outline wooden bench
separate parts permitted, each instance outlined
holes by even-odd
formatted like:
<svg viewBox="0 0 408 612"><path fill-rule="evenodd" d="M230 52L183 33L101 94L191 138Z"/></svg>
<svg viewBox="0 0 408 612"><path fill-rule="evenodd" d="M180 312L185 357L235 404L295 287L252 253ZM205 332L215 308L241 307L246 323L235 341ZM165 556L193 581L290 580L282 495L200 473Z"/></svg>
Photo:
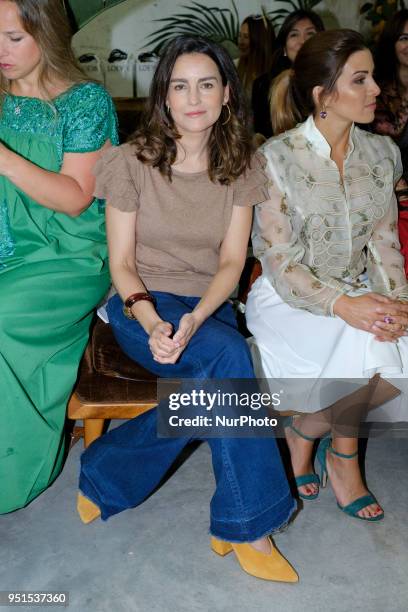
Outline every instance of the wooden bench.
<svg viewBox="0 0 408 612"><path fill-rule="evenodd" d="M88 345L81 363L77 384L68 404L67 417L74 420L82 419L84 424L84 439L86 447L102 434L106 420L115 419L131 419L156 406L157 402L157 377L134 362L122 352L113 335L110 325L98 319L93 327Z"/></svg>

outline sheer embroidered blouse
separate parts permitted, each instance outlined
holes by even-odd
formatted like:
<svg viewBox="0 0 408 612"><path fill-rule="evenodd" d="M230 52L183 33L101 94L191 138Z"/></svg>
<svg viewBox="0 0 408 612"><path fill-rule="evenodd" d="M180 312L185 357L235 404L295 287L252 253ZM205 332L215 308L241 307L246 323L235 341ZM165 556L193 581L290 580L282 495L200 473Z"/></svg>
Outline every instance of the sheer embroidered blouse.
<svg viewBox="0 0 408 612"><path fill-rule="evenodd" d="M268 177L269 200L256 206L252 239L255 255L261 260L264 273L283 300L293 307L305 309L315 314L333 316L333 304L339 296L364 288L359 277L366 269L370 291L408 300L408 287L397 232L397 206L393 188L402 171L399 152L389 137L380 136L352 127L347 155L344 161L344 174L343 181L334 161L330 159L330 146L315 125L312 116L305 123L266 142L261 149L266 159L266 169Z"/></svg>

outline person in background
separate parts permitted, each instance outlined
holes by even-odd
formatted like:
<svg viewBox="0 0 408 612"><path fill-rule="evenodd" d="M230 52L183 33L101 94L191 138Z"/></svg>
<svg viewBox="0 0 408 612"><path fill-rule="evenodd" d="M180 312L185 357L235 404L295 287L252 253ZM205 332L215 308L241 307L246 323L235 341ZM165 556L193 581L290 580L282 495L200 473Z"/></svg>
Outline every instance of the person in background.
<svg viewBox="0 0 408 612"><path fill-rule="evenodd" d="M111 98L101 85L89 82L77 66L71 48L71 33L60 1L0 0L0 279L0 514L21 508L41 493L59 474L64 456L64 427L67 403L77 376L78 365L86 345L93 310L109 288L104 212L100 202L93 197L95 179L91 171L102 150L117 142L116 116Z"/></svg>
<svg viewBox="0 0 408 612"><path fill-rule="evenodd" d="M275 35L273 25L266 15L249 15L242 23L240 30L238 42L239 50L239 60L237 66L238 73L245 92L249 101L251 100L253 82L257 77L270 69L275 45Z"/></svg>
<svg viewBox="0 0 408 612"><path fill-rule="evenodd" d="M234 64L226 51L214 43L198 38L179 36L170 43L163 54L154 75L146 120L129 143L109 151L96 166L96 195L106 199L107 228L112 279L118 293L110 299L106 308L113 331L125 354L161 378L205 380L241 378L256 386L247 342L237 330L233 310L227 300L239 280L246 256L253 206L267 195L259 155L253 156L248 128L245 98ZM210 511L210 527L213 550L222 556L233 550L245 572L269 580L297 582L297 574L266 536L285 525L295 508L274 438L207 438L211 450L216 483ZM78 512L85 523L101 515L103 519L141 503L154 490L191 437L157 437L157 412L168 408L168 399L163 404L107 433L92 444L82 456Z"/></svg>
<svg viewBox="0 0 408 612"><path fill-rule="evenodd" d="M286 18L281 27L278 34L270 68L254 81L252 92L252 108L254 120L254 132L261 134L266 138L271 137L273 133L271 121L270 102L270 92L272 81L284 70L290 68L299 50L305 42L317 32L324 30L324 25L319 15L312 11L300 9L293 12Z"/></svg>
<svg viewBox="0 0 408 612"><path fill-rule="evenodd" d="M408 9L401 9L387 23L374 51L375 63L375 75L381 89L377 102L375 117L372 128L375 133L391 136L400 149L403 168L403 174L397 186L397 196L399 204L399 233L402 252L405 258L405 269L408 276Z"/></svg>
<svg viewBox="0 0 408 612"><path fill-rule="evenodd" d="M370 133L357 127L354 123L368 124L373 121L378 87L373 78L373 59L360 34L351 30L333 30L316 34L300 50L291 69L280 75L274 89L280 89L280 105L273 108L279 119L275 124L278 135L266 142L260 151L266 156L269 182L269 200L256 206L252 238L254 253L262 262L262 276L254 283L246 305L247 326L253 334L254 356L259 355L257 374L267 379L308 378L326 386L325 392L316 394L312 405L294 405L293 409L303 413L287 422L286 433L299 495L307 500L315 499L329 476L340 509L349 516L368 521L379 521L385 513L363 482L358 461L358 427L367 410L383 392L387 400L406 387L408 372L408 287L397 235L397 209L394 187L402 172L399 150L390 138ZM339 380L361 379L358 402L341 394L335 407L327 399L332 384L341 387ZM321 470L320 479L312 470L313 442L322 437L317 454ZM402 395L397 398L395 420L406 420L406 404Z"/></svg>

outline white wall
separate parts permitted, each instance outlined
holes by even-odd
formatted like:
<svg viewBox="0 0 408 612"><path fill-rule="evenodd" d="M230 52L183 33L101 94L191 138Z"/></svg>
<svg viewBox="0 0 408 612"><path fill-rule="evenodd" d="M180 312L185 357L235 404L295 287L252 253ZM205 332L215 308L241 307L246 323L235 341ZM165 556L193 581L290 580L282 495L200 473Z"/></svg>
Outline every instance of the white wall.
<svg viewBox="0 0 408 612"><path fill-rule="evenodd" d="M173 15L172 14L183 11L182 5L190 5L189 0L128 0L100 14L74 36L74 48L78 56L88 52L94 53L100 61L85 65L92 75L104 80L108 71L110 71L107 85L113 95L132 95L131 76L132 69L129 64L107 65L107 59L112 49L119 48L128 54L132 63L142 50L151 50L152 46L146 43L146 37L161 26L153 20ZM325 17L329 27L346 27L357 28L359 24L359 7L365 0L323 0L315 9ZM235 0L241 21L247 14L260 13L262 5L267 10L284 6L276 0ZM198 0L205 6L231 7L230 0ZM122 75L128 83L127 87L124 81L120 83ZM121 69L125 74L113 74ZM327 19L328 12L333 15Z"/></svg>

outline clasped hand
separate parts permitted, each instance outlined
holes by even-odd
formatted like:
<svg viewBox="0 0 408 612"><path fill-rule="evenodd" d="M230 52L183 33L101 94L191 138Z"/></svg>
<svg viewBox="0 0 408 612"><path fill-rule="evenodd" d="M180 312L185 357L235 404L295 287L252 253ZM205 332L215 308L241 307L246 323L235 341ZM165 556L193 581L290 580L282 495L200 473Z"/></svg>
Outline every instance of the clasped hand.
<svg viewBox="0 0 408 612"><path fill-rule="evenodd" d="M179 357L198 328L198 323L193 313L186 313L180 320L178 329L171 338L173 331L173 327L170 323L162 321L155 324L150 334L149 341L149 346L155 361L162 364L172 364L176 363Z"/></svg>
<svg viewBox="0 0 408 612"><path fill-rule="evenodd" d="M373 333L378 341L386 342L388 341L395 342L403 336L407 336L408 322L408 304L376 293L368 293L360 296L352 297L346 295L342 296L335 302L333 312L355 328Z"/></svg>

